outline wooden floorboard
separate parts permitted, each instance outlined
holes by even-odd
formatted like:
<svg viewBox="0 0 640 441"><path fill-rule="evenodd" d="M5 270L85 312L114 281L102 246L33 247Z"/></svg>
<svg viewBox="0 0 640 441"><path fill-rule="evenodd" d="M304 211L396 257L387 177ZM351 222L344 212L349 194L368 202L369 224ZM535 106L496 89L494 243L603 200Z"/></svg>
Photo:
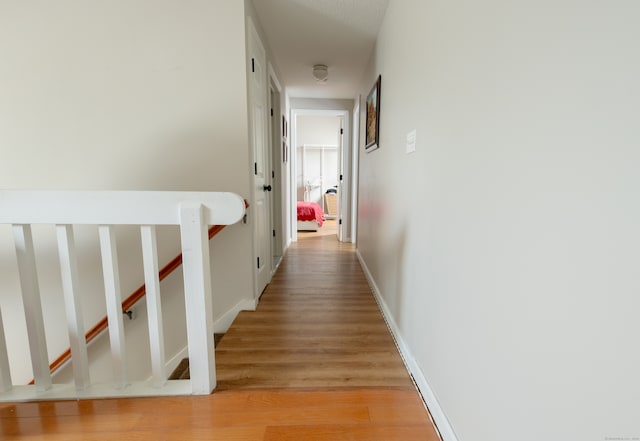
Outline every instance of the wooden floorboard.
<svg viewBox="0 0 640 441"><path fill-rule="evenodd" d="M415 391L405 388L376 388L291 389L287 390L262 389L218 392L208 397L176 397L96 400L37 403L5 404L0 406L0 429L3 439L103 439L213 439L266 440L289 439L306 440L310 439L391 440L437 440L436 436L420 400Z"/></svg>
<svg viewBox="0 0 640 441"><path fill-rule="evenodd" d="M216 351L218 390L245 388L260 388L372 386L414 387L399 355L363 273L351 244L340 244L331 236L311 235L307 238L301 237L297 245L290 249L273 279L266 289L255 312L243 312L237 317Z"/></svg>
<svg viewBox="0 0 640 441"><path fill-rule="evenodd" d="M218 387L211 396L92 400L0 404L0 440L174 440L277 441L298 440L435 441L439 437L404 366L356 258L352 244L339 244L334 236L321 229L318 233L299 234L299 242L289 249L270 285L266 288L256 312L241 312L216 349Z"/></svg>

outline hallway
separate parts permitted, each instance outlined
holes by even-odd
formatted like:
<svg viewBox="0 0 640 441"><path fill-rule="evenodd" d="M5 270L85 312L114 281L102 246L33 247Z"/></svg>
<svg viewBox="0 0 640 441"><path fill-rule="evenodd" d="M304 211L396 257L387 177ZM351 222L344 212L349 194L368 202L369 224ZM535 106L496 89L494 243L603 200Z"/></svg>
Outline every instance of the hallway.
<svg viewBox="0 0 640 441"><path fill-rule="evenodd" d="M152 440L198 439L276 441L291 440L434 441L438 438L420 398L404 366L368 286L352 245L339 243L334 235L308 234L290 247L277 273L265 291L256 312L241 312L216 349L218 387L212 396L92 400L42 403L0 404L0 435L1 439L119 440L123 439Z"/></svg>
<svg viewBox="0 0 640 441"><path fill-rule="evenodd" d="M316 233L300 233L298 242L290 247L280 267L263 294L256 311L240 313L216 350L218 390L265 387L341 387L348 386L371 387L375 386L412 388L413 386L361 269L352 244L339 243L334 235L323 235L332 225L325 225Z"/></svg>

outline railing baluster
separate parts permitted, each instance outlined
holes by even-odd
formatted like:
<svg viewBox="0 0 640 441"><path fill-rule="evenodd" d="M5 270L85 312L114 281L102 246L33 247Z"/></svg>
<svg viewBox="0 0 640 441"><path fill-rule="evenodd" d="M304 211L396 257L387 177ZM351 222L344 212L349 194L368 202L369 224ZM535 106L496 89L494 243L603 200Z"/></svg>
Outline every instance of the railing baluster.
<svg viewBox="0 0 640 441"><path fill-rule="evenodd" d="M99 225L99 232L105 288L107 314L109 326L109 333L115 380L115 388L122 388L127 385L126 364L126 352L123 319L123 314L121 304L121 292L119 274L117 259L117 249L115 235L111 226L107 225Z"/></svg>
<svg viewBox="0 0 640 441"><path fill-rule="evenodd" d="M7 348L2 317L2 313L0 309L0 392L9 392L12 388L12 381L10 372L10 368L8 358Z"/></svg>
<svg viewBox="0 0 640 441"><path fill-rule="evenodd" d="M72 358L71 360L76 388L81 390L90 386L89 368L81 301L81 296L78 291L78 278L77 259L73 229L73 225L57 225L56 230L63 288L68 329Z"/></svg>
<svg viewBox="0 0 640 441"><path fill-rule="evenodd" d="M208 234L202 205L198 203L182 203L180 209L180 218L185 296L190 374L193 394L210 394L216 385L215 360L213 334L213 317Z"/></svg>
<svg viewBox="0 0 640 441"><path fill-rule="evenodd" d="M160 293L159 267L158 262L157 251L156 226L142 225L141 230L146 298L148 318L150 344L152 368L152 384L156 387L161 387L166 383L167 379L165 364L165 355L162 313Z"/></svg>
<svg viewBox="0 0 640 441"><path fill-rule="evenodd" d="M30 350L35 382L38 391L44 391L50 388L52 384L49 365L40 294L33 245L31 225L13 225L15 243L19 274L22 291Z"/></svg>
<svg viewBox="0 0 640 441"><path fill-rule="evenodd" d="M213 304L209 247L209 238L221 229L242 219L247 206L239 195L222 192L141 192L119 191L21 191L0 189L0 224L12 226L34 379L29 386L14 386L6 338L12 338L10 327L6 330L0 313L0 402L4 401L138 395L143 396L185 394L209 394L216 386L215 358L213 332ZM42 301L46 296L40 292L33 241L32 225L51 225L55 227L70 347L49 365ZM181 264L183 268L187 322L188 347L191 369L191 381L167 381L160 281ZM107 315L85 333L77 252L73 225L96 225L99 233ZM129 385L123 310L131 308L146 293L152 372L151 381L145 380ZM115 232L118 224L141 226L141 232L145 282L123 302L120 282ZM109 331L110 349L114 372L111 380L116 388L105 392L104 385L92 385L88 357L88 342L105 331ZM181 253L159 271L156 225L178 225L181 229ZM52 385L51 372L66 364L71 361L76 390L70 385ZM216 225L208 233L207 225ZM134 326L126 331L139 328Z"/></svg>

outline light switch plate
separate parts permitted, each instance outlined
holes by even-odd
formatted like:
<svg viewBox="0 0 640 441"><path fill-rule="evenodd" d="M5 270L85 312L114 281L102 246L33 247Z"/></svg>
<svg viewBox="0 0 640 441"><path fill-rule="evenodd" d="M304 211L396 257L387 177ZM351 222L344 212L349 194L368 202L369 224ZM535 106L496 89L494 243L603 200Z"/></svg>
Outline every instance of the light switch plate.
<svg viewBox="0 0 640 441"><path fill-rule="evenodd" d="M406 139L406 152L407 154L415 152L416 148L416 131L415 129L413 130L407 134Z"/></svg>

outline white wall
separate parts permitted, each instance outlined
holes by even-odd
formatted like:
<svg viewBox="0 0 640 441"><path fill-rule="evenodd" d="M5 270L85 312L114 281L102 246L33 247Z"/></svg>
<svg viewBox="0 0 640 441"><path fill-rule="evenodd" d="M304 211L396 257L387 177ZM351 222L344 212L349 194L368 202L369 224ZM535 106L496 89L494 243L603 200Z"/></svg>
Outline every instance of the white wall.
<svg viewBox="0 0 640 441"><path fill-rule="evenodd" d="M306 98L292 97L290 100L291 109L321 110L338 110L351 111L353 108L353 100L349 99L328 99Z"/></svg>
<svg viewBox="0 0 640 441"><path fill-rule="evenodd" d="M529 2L485 1L391 1L360 92L365 98L378 74L382 74L380 150L360 155L358 247L402 340L424 392L428 383L459 441L600 440L640 436L640 360L640 311L640 205L637 193L640 186L640 133L638 126L640 96L639 3L630 0L577 2L566 0ZM406 134L417 128L417 152L405 154Z"/></svg>
<svg viewBox="0 0 640 441"><path fill-rule="evenodd" d="M249 198L244 8L242 2L186 0L121 0L106 2L86 2L75 0L48 2L30 0L0 4L0 170L0 188L232 191ZM235 224L212 241L213 255L214 316L218 317L244 298L253 299L251 227ZM8 333L10 355L15 359L26 352L23 342L24 318L17 294L14 258L10 230L2 226L0 230L0 303ZM45 319L48 331L61 335L48 343L52 360L68 346L59 306L60 292L52 238L39 247L39 259L52 256L40 277L46 312L54 312ZM130 294L142 281L141 264L133 258L139 255L136 232L125 230L124 237L119 239L124 296ZM104 313L101 284L86 282L85 320L89 329ZM82 273L100 278L96 242L88 234ZM160 262L161 266L180 251L176 241L161 245ZM12 363L13 379L18 382L31 378L30 367Z"/></svg>
<svg viewBox="0 0 640 441"><path fill-rule="evenodd" d="M305 144L314 145L318 145L337 146L339 141L340 118L336 116L312 115L299 115L297 121L297 141L298 147Z"/></svg>

